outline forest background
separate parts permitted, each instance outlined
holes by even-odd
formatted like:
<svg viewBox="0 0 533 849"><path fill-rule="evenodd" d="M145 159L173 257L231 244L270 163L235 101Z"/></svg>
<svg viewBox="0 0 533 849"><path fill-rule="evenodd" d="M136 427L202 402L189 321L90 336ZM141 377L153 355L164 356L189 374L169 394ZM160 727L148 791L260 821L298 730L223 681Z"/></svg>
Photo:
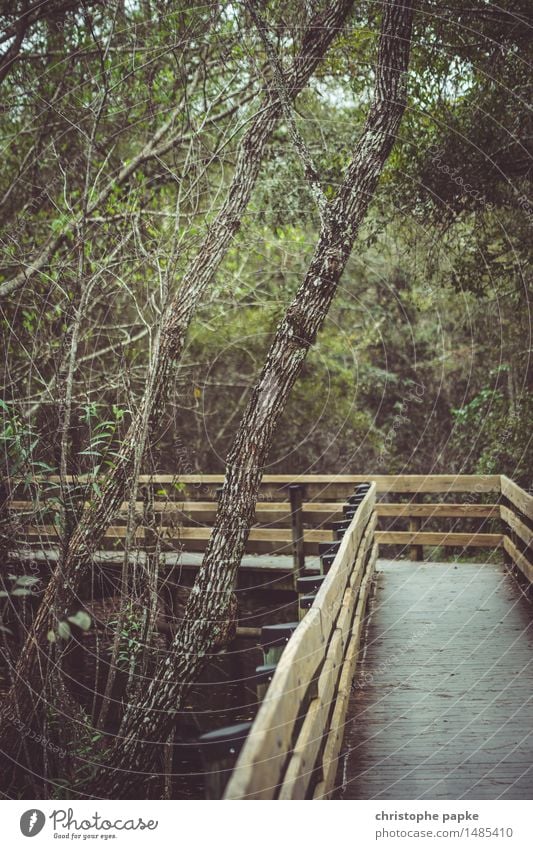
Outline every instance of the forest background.
<svg viewBox="0 0 533 849"><path fill-rule="evenodd" d="M68 472L100 474L110 462L140 398L165 295L196 250L231 177L236 145L256 106L261 84L261 58L256 39L233 4L63 2L43 3L26 13L4 6L4 31L19 33L3 57L0 123L4 149L0 196L2 311L4 350L3 453L11 473L59 472L64 381L73 327L79 322L69 433ZM531 143L530 89L531 21L527 0L513 0L497 8L476 0L466 6L440 1L422 3L416 19L410 100L395 147L330 314L289 402L267 472L506 473L527 487L531 456L524 444L532 403L527 391L531 359L528 256L533 208L528 201ZM197 314L146 464L163 473L221 472L241 414L275 328L308 263L317 227L316 209L283 121L273 134L244 220ZM297 101L297 121L328 190L333 192L349 156L350 142L368 107L379 4L363 3L354 5L354 27L343 33ZM290 52L307 14L320 3L288 3L276 18L278 43Z"/></svg>

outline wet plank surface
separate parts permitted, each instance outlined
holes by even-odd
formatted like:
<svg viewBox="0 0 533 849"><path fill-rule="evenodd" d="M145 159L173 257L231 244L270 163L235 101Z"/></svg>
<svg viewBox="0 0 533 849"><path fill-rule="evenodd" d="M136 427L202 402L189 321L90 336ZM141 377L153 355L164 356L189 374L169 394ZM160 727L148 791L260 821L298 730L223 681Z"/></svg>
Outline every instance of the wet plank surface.
<svg viewBox="0 0 533 849"><path fill-rule="evenodd" d="M378 566L376 594L371 603L365 647L350 702L337 780L337 799L533 799L533 607L500 565L488 564L421 563L380 560Z"/></svg>
<svg viewBox="0 0 533 849"><path fill-rule="evenodd" d="M291 573L293 569L293 555L275 554L245 554L241 561L241 569L245 571L286 572ZM181 565L185 568L193 569L200 566L204 555L200 552L190 552L164 552L164 566L171 566ZM124 551L106 551L102 550L94 552L93 561L103 566L121 566L124 558ZM37 550L32 550L31 559L38 562L57 562L60 550L56 547ZM312 555L305 555L305 569L320 570L320 557ZM144 551L135 551L129 556L132 562L144 563L146 556ZM23 559L15 556L13 551L13 560Z"/></svg>

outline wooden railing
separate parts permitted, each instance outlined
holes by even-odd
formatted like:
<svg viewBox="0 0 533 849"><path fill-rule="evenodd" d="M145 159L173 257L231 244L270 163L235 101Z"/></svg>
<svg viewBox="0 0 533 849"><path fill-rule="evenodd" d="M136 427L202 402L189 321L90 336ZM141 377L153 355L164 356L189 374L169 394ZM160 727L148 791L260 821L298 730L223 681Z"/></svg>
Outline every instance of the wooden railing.
<svg viewBox="0 0 533 849"><path fill-rule="evenodd" d="M503 503L484 505L462 504L375 504L375 495L380 484L375 482L352 520L331 568L311 608L294 633L280 659L270 685L231 776L224 799L282 799L329 798L334 787L351 685L360 650L362 626L372 576L377 556L377 541L381 534L375 530L380 509L383 516L501 519L507 533L496 535L482 534L483 542L495 536L503 547L510 565L517 567L531 583L533 575L530 553L532 540L533 498L503 475L497 482ZM412 533L414 543L425 541L430 534ZM484 492L493 490L494 482L484 480ZM396 543L397 536L389 535L386 539ZM451 534L454 545L459 534Z"/></svg>
<svg viewBox="0 0 533 849"><path fill-rule="evenodd" d="M263 479L255 524L251 530L247 546L247 553L268 554L287 554L294 550L296 536L300 536L303 555L317 555L319 544L333 539L329 524L342 518L342 500L353 490L353 486L369 478L375 482L377 495L382 499L397 493L401 498L410 497L408 502L377 501L376 510L381 524L375 535L379 544L410 547L412 559L421 559L423 546L505 548L506 555L523 562L522 542L530 545L527 523L532 518L519 509L530 503L531 497L508 479L497 475L396 475L363 476L359 475L266 475ZM205 549L216 511L216 489L223 481L222 475L191 475L183 476L159 475L155 477L142 476L140 485L153 487L155 501L152 507L163 549L201 552ZM51 522L56 494L52 491L41 503L40 521L33 519L21 524L20 538L38 548L58 544L58 530ZM106 534L101 548L120 551L124 548L126 504ZM304 498L297 524L289 500L290 484L301 484ZM137 507L139 522L133 541L141 548L147 535L153 536L153 529L144 529L142 516L143 504L140 500ZM19 497L11 502L11 509L22 518L31 516L35 506ZM467 499L450 503L421 503L421 499L437 494L438 498L463 493ZM483 526L495 519L502 521L488 531L480 527L456 529L462 521L481 520ZM454 518L453 529L440 530L428 526L431 522ZM489 492L496 496L491 503L479 503ZM49 477L48 486L53 487L57 481ZM401 522L409 524L402 529Z"/></svg>
<svg viewBox="0 0 533 849"><path fill-rule="evenodd" d="M310 609L294 633L283 653L235 768L225 794L225 798L304 799L312 785L313 795L324 798L333 786L344 721L361 635L362 623L372 575L377 557L377 546L374 540L376 522L375 505L376 485L372 484L344 535L333 563Z"/></svg>
<svg viewBox="0 0 533 849"><path fill-rule="evenodd" d="M506 527L503 544L507 564L519 570L529 583L533 583L533 558L532 554L533 538L533 497L508 478L501 475L501 493L503 502L500 507L501 518Z"/></svg>

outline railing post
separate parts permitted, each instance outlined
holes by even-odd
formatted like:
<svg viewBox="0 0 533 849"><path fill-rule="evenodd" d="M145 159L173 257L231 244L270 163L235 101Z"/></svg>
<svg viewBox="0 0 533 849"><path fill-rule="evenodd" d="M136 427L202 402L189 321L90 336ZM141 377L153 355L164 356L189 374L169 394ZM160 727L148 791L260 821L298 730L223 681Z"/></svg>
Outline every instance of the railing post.
<svg viewBox="0 0 533 849"><path fill-rule="evenodd" d="M303 502L303 486L299 484L294 484L288 486L291 511L293 567L294 583L303 574L305 567L304 537L302 508Z"/></svg>
<svg viewBox="0 0 533 849"><path fill-rule="evenodd" d="M513 571L515 567L511 556L505 547L504 544L502 548L503 554L503 561L504 565L509 571ZM500 529L503 535L506 535L512 542L512 530L504 519L500 518ZM500 484L499 502L500 506L506 507L509 509L513 509L510 501L503 494L501 490L501 486Z"/></svg>
<svg viewBox="0 0 533 849"><path fill-rule="evenodd" d="M319 549L319 554L321 562L321 573L326 575L333 563L340 546L340 542L338 541L329 542L319 543L318 547Z"/></svg>
<svg viewBox="0 0 533 849"><path fill-rule="evenodd" d="M276 664L267 664L258 666L255 671L256 691L257 701L258 705L263 701L276 669Z"/></svg>
<svg viewBox="0 0 533 849"><path fill-rule="evenodd" d="M325 575L315 575L313 576L306 576L298 578L296 584L296 590L298 594L299 620L303 619L308 610L312 605L318 591L324 580Z"/></svg>
<svg viewBox="0 0 533 849"><path fill-rule="evenodd" d="M423 552L423 546L418 544L412 544L410 547L410 559L414 561L423 561L424 557ZM409 520L409 532L415 533L419 531L421 526L421 518L416 516L411 516ZM422 499L421 495L419 493L415 493L410 503L421 503Z"/></svg>
<svg viewBox="0 0 533 849"><path fill-rule="evenodd" d="M261 641L264 659L263 665L277 664L282 654L285 647L291 638L299 623L297 622L291 622L287 623L279 623L263 626L261 632Z"/></svg>
<svg viewBox="0 0 533 849"><path fill-rule="evenodd" d="M199 749L204 766L205 776L205 794L207 799L221 799L241 749L246 741L252 722L245 722L212 731L204 734L198 740Z"/></svg>

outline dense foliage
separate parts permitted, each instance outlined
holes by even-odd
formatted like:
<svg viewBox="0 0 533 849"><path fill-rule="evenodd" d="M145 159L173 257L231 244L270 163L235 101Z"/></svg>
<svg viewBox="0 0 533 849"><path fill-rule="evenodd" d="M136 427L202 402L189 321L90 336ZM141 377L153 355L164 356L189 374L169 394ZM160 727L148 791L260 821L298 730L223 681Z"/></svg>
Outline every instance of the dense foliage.
<svg viewBox="0 0 533 849"><path fill-rule="evenodd" d="M6 59L2 88L1 281L10 281L47 255L37 271L3 302L4 456L12 473L59 470L61 449L59 438L72 333L79 334L72 384L67 466L69 471L105 470L140 396L162 306L213 216L232 172L236 144L259 102L262 58L257 36L231 4L83 3L57 1L25 16L23 3L3 6L5 32L21 31L19 50ZM330 316L293 394L269 470L417 472L505 472L529 486L527 431L532 402L528 393L531 353L528 255L532 208L527 201L531 136L528 82L531 52L529 3L513 0L497 8L477 0L464 8L438 0L421 4L415 32L410 107L366 227ZM147 463L161 471L222 471L227 450L276 323L301 278L316 235L317 220L310 194L282 124L274 135L246 219L198 315ZM354 27L347 28L298 102L298 124L321 170L322 180L333 192L368 103L378 6L358 6ZM268 8L288 60L308 14L321 3L292 3Z"/></svg>

